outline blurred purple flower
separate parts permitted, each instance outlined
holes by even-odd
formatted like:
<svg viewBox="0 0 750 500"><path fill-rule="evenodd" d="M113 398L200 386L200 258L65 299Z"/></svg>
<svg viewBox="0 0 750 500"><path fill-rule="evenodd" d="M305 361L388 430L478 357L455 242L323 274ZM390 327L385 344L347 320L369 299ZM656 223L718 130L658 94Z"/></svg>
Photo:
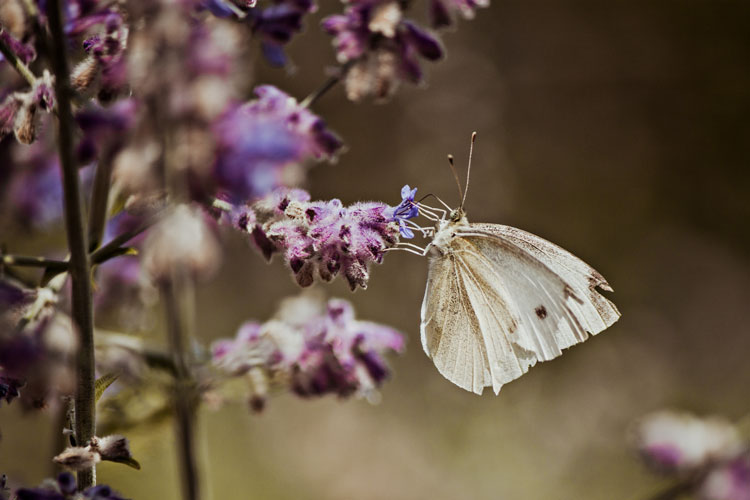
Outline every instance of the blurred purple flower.
<svg viewBox="0 0 750 500"><path fill-rule="evenodd" d="M254 33L260 37L264 56L271 65L280 67L286 65L287 57L283 47L290 42L292 38L303 30L303 20L304 16L315 11L316 6L313 0L274 0L272 5L263 8L257 7L249 11L249 19Z"/></svg>
<svg viewBox="0 0 750 500"><path fill-rule="evenodd" d="M10 180L7 192L8 198L6 208L12 215L9 219L18 222L22 222L22 229L41 229L59 220L62 216L63 196L58 157L54 152L50 151L47 144L41 140L28 147L16 150L14 161L16 168L14 174ZM88 167L80 169L79 173L84 190L88 190L93 177L93 169Z"/></svg>
<svg viewBox="0 0 750 500"><path fill-rule="evenodd" d="M393 209L382 203L374 202L357 203L345 208L338 199L327 201L309 201L309 195L303 191L280 189L253 205L258 222L251 230L251 240L269 261L275 253L281 253L291 268L299 285L305 287L312 284L316 274L325 281L331 281L339 272L343 273L353 291L358 287L366 288L369 277L369 266L372 262L381 263L386 250L398 242L398 225L389 218L388 211Z"/></svg>
<svg viewBox="0 0 750 500"><path fill-rule="evenodd" d="M413 201L416 194L417 188L411 189L408 184L402 187L401 194L402 200L400 204L388 211L388 215L389 220L398 222L401 235L405 238L410 239L414 237L413 231L407 226L405 221L419 215L419 210L417 204Z"/></svg>
<svg viewBox="0 0 750 500"><path fill-rule="evenodd" d="M83 137L77 147L77 152L79 163L86 164L96 159L103 151L108 155L113 155L123 147L134 124L137 110L137 102L133 99L124 99L107 108L98 107L85 108L76 113L75 120L83 132Z"/></svg>
<svg viewBox="0 0 750 500"><path fill-rule="evenodd" d="M0 104L0 139L13 130L17 140L23 144L30 144L35 141L38 135L40 118L39 110L51 111L54 106L54 92L53 87L54 81L49 72L45 71L43 77L36 79L30 90L26 92L17 92L9 93Z"/></svg>
<svg viewBox="0 0 750 500"><path fill-rule="evenodd" d="M39 488L23 488L19 489L15 492L17 500L72 500L76 499L101 500L126 500L115 492L107 485L99 485L88 488L82 492L82 496L78 495L76 491L76 481L74 476L68 472L64 472L59 475L56 481L46 480Z"/></svg>
<svg viewBox="0 0 750 500"><path fill-rule="evenodd" d="M36 52L32 43L24 43L16 38L10 33L0 26L0 41L4 42L24 64L28 64L36 58ZM2 53L0 53L0 62L4 61L5 59Z"/></svg>
<svg viewBox="0 0 750 500"><path fill-rule="evenodd" d="M95 91L99 100L103 102L109 102L115 99L125 88L127 84L127 69L124 54L126 48L129 30L120 13L110 8L105 8L89 16L84 17L76 21L75 29L68 34L77 35L88 31L95 26L104 25L104 31L97 32L83 41L83 48L88 56L74 68L71 74L71 82L76 91L85 95L92 95Z"/></svg>
<svg viewBox="0 0 750 500"><path fill-rule="evenodd" d="M352 63L345 76L344 81L348 98L355 101L371 95L378 99L386 99L394 92L401 80L406 80L416 84L423 82L423 75L418 56L433 61L443 58L443 48L436 37L412 22L405 20L399 3L393 0L359 0L348 4L343 14L330 16L323 20L322 28L335 38L333 42L339 63Z"/></svg>
<svg viewBox="0 0 750 500"><path fill-rule="evenodd" d="M737 430L726 420L716 417L702 419L689 414L663 411L645 416L636 427L636 444L641 454L648 464L659 470L667 472L694 470L711 462L735 456L740 449L741 443Z"/></svg>
<svg viewBox="0 0 750 500"><path fill-rule="evenodd" d="M727 463L720 465L710 472L704 481L700 489L700 498L704 500L750 500L750 452L746 452Z"/></svg>
<svg viewBox="0 0 750 500"><path fill-rule="evenodd" d="M401 352L404 347L403 337L398 332L379 324L355 320L351 303L340 299L331 299L325 306L321 296L314 294L304 294L297 297L285 299L273 320L263 324L249 322L244 324L234 340L223 339L214 343L212 351L215 365L232 376L252 374L255 381L252 388L256 390L264 385L258 379L265 381L265 391L275 381L303 398L331 394L346 397L355 394L366 395L378 388L390 373L383 355L389 351ZM252 396L265 398L266 394L256 393Z"/></svg>
<svg viewBox="0 0 750 500"><path fill-rule="evenodd" d="M298 104L296 100L273 86L262 86L255 89L258 99L231 109L216 121L214 130L218 143L218 155L214 168L214 176L220 190L224 191L233 202L255 198L262 196L281 185L286 168L296 166L308 158L333 160L343 146L339 138L328 129L322 119Z"/></svg>
<svg viewBox="0 0 750 500"><path fill-rule="evenodd" d="M449 26L453 24L453 13L458 12L466 19L473 19L477 8L489 6L489 0L430 0L429 11L431 23L433 27L437 28Z"/></svg>

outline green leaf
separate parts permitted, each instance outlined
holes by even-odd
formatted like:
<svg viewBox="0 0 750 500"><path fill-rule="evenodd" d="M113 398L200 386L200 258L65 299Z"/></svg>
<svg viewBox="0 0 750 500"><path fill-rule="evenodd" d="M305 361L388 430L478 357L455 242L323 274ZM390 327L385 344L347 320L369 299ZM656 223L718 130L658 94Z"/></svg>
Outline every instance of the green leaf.
<svg viewBox="0 0 750 500"><path fill-rule="evenodd" d="M118 378L118 375L109 373L104 375L95 381L95 402L98 402L101 397L106 389Z"/></svg>
<svg viewBox="0 0 750 500"><path fill-rule="evenodd" d="M124 464L128 466L137 470L141 470L141 466L138 461L131 457L116 458L116 459L102 457L103 460L115 462Z"/></svg>

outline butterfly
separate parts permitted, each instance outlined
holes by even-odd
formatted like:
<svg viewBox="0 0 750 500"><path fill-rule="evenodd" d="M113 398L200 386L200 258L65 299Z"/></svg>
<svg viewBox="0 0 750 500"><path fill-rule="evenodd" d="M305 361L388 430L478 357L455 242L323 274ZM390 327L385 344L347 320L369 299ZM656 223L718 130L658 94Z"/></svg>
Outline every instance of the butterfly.
<svg viewBox="0 0 750 500"><path fill-rule="evenodd" d="M431 357L439 372L459 387L478 394L491 385L497 395L503 385L523 375L537 362L552 360L562 353L561 351L610 327L621 315L615 305L598 292L612 290L603 276L576 256L539 236L503 224L470 223L462 207L465 200L465 190L458 210L446 206L449 211L412 202L416 189L402 194L411 194L411 203L418 207L421 214L435 222L435 228L419 228L433 239L422 252L429 256L429 272L421 310L420 338L427 357ZM472 149L470 150L469 173L475 134L472 135Z"/></svg>

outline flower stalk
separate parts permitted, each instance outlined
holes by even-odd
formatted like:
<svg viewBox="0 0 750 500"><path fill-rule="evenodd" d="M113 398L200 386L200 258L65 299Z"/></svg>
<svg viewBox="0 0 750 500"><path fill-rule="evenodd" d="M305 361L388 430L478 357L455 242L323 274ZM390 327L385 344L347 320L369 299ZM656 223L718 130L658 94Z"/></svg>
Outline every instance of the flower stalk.
<svg viewBox="0 0 750 500"><path fill-rule="evenodd" d="M64 214L70 257L69 271L72 282L72 318L79 336L79 347L76 361L77 387L75 398L75 431L77 443L86 444L95 434L95 385L92 292L90 281L90 264L78 173L73 152L73 124L71 98L72 92L69 83L69 69L67 57L67 45L63 27L62 12L59 0L50 0L48 7L48 17L52 43L52 64L55 76L55 90L58 109L58 145L64 195ZM95 484L95 471L92 467L78 472L78 489L82 490Z"/></svg>
<svg viewBox="0 0 750 500"><path fill-rule="evenodd" d="M37 79L31 71L4 40L0 36L0 53L2 53L5 58L18 73L21 76L31 85L33 86ZM0 25L0 34L5 29Z"/></svg>

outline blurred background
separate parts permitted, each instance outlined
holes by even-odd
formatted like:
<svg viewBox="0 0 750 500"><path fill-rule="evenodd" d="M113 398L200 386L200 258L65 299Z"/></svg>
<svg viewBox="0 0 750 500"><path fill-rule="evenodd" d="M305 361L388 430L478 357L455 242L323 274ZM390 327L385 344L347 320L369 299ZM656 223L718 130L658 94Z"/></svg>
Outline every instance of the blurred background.
<svg viewBox="0 0 750 500"><path fill-rule="evenodd" d="M405 183L457 205L457 190L445 158L451 152L464 172L471 131L479 131L466 210L471 221L504 223L533 232L569 250L599 270L616 290L610 296L624 316L612 328L504 387L499 396L470 394L445 381L422 351L417 328L428 263L408 253L394 253L373 270L368 290L351 294L341 279L324 287L325 293L354 301L359 318L390 324L408 336L407 354L392 359L394 378L384 385L379 403L327 398L307 402L287 395L272 399L263 415L252 415L242 403L200 412L202 462L207 490L214 499L429 499L479 498L518 499L645 499L660 481L644 469L628 444L628 427L640 415L666 406L738 419L750 411L750 329L747 319L750 296L750 120L750 4L740 1L592 1L492 0L492 5L444 37L448 60L430 66L427 89L404 87L385 105L349 103L337 87L313 106L350 147L337 164L313 167L306 184L314 199L375 200L396 204ZM198 291L197 334L203 342L231 335L246 318L268 319L280 299L299 290L279 260L269 265L238 236L229 244L220 276ZM180 498L172 427L167 421L128 433L141 472L106 462L98 467L98 478L133 499ZM0 472L33 485L48 475L52 422L44 413L22 414L18 404L1 410ZM247 61L258 83L273 83L301 99L324 81L323 66L335 63L329 39L316 27L320 18L340 7L330 1L308 21L306 33L290 45L295 72L271 69L262 61Z"/></svg>

